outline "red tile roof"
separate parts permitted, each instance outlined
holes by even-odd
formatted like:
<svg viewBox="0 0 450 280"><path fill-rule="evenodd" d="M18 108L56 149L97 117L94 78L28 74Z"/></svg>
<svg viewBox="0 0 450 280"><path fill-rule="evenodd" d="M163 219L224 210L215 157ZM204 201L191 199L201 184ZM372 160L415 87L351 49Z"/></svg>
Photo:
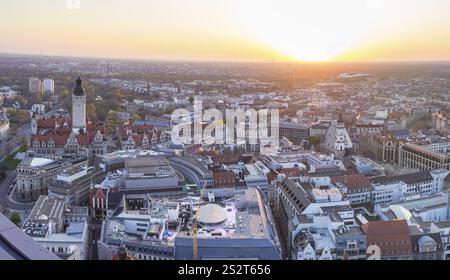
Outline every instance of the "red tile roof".
<svg viewBox="0 0 450 280"><path fill-rule="evenodd" d="M69 136L68 134L64 134L60 135L56 134L58 135L32 135L31 138L31 146L33 146L34 141L37 140L42 143L42 141L46 141L46 145L51 138L55 144L55 147L58 148L63 147L67 142L67 138L68 140Z"/></svg>
<svg viewBox="0 0 450 280"><path fill-rule="evenodd" d="M228 154L224 155L216 155L212 157L213 162L221 164L236 164L240 162L242 158L243 157L239 154Z"/></svg>
<svg viewBox="0 0 450 280"><path fill-rule="evenodd" d="M390 113L389 116L390 119L399 119L405 116L406 114L404 112L394 111Z"/></svg>
<svg viewBox="0 0 450 280"><path fill-rule="evenodd" d="M101 200L105 200L107 196L107 189L99 188L95 188L90 194L90 204L92 204L92 198L93 198Z"/></svg>
<svg viewBox="0 0 450 280"><path fill-rule="evenodd" d="M45 141L47 146L48 142L52 139L53 140L55 144L55 148L59 148L64 147L65 144L66 146L67 141L70 136L70 134L65 134L43 135L39 135L39 134L31 136L31 146L33 146L34 141L37 140L41 143ZM89 145L92 141L93 137L88 137L88 134L76 134L75 137L79 145L85 147Z"/></svg>
<svg viewBox="0 0 450 280"><path fill-rule="evenodd" d="M279 170L280 175L281 174L285 174L287 178L288 177L298 177L302 175L306 175L307 173L307 171L299 169L300 168L286 168Z"/></svg>
<svg viewBox="0 0 450 280"><path fill-rule="evenodd" d="M216 171L218 172L213 172L214 183L215 187L233 186L234 188L235 184L235 175L233 172L229 171Z"/></svg>
<svg viewBox="0 0 450 280"><path fill-rule="evenodd" d="M214 180L228 180L233 179L234 181L235 175L233 172L229 171L216 171L218 172L213 172L213 176Z"/></svg>
<svg viewBox="0 0 450 280"><path fill-rule="evenodd" d="M79 145L82 146L87 146L89 145L88 140L88 135L86 134L78 134L74 137L76 138Z"/></svg>
<svg viewBox="0 0 450 280"><path fill-rule="evenodd" d="M38 119L37 122L37 127L38 131L46 130L48 131L47 133L51 134L70 133L71 131L71 124L70 119L61 117L52 117L50 118L46 118ZM66 125L68 126L64 127L64 123L68 124Z"/></svg>
<svg viewBox="0 0 450 280"><path fill-rule="evenodd" d="M408 225L406 220L392 220L388 221L371 221L361 226L366 235L387 235L385 236L394 235L409 235L409 230Z"/></svg>
<svg viewBox="0 0 450 280"><path fill-rule="evenodd" d="M349 193L364 192L371 191L373 187L366 177L360 174L350 174L352 175L335 176L331 178L331 180L333 184L340 183L347 187Z"/></svg>
<svg viewBox="0 0 450 280"><path fill-rule="evenodd" d="M400 256L409 256L412 251L411 238L406 220L392 220L390 221L372 221L362 225L362 229L366 235L368 246L373 245L378 245L381 250L381 257Z"/></svg>
<svg viewBox="0 0 450 280"><path fill-rule="evenodd" d="M142 134L136 134L132 135L133 140L136 146L141 146L143 141L144 135Z"/></svg>

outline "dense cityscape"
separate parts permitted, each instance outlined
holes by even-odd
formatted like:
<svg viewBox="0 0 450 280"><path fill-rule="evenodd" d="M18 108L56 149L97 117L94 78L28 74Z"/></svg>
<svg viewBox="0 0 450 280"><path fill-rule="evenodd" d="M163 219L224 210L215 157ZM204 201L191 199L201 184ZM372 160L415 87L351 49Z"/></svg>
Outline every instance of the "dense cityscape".
<svg viewBox="0 0 450 280"><path fill-rule="evenodd" d="M160 278L165 279L257 279L363 277L403 279L408 274L446 275L450 250L450 0L105 0L0 0L0 262L3 277L50 278L84 277L106 279Z"/></svg>
<svg viewBox="0 0 450 280"><path fill-rule="evenodd" d="M175 260L242 259L265 260L350 260L354 259L411 260L450 260L450 119L450 65L445 63L353 64L238 63L184 63L32 56L1 55L0 60L0 78L1 108L0 259L127 260ZM275 152L265 154L263 142L249 142L249 135L234 143L178 143L173 140L173 130L187 119L194 126L195 102L201 100L203 108L225 111L270 109L279 111L279 125L269 127L270 135L277 135L279 143ZM173 112L183 108L187 114L180 119L173 119ZM200 118L200 127L208 126L216 120ZM243 127L247 130L253 125L244 119Z"/></svg>

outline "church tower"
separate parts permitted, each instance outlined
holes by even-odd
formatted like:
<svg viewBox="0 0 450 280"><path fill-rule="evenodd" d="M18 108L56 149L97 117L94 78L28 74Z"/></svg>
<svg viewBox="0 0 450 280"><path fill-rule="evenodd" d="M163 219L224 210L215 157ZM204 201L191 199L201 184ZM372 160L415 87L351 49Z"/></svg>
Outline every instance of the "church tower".
<svg viewBox="0 0 450 280"><path fill-rule="evenodd" d="M341 158L345 156L347 150L353 148L353 143L349 135L344 123L341 117L337 120L332 121L332 122L325 135L324 147L329 151L335 154L336 156Z"/></svg>
<svg viewBox="0 0 450 280"><path fill-rule="evenodd" d="M84 89L82 85L82 81L80 77L76 81L76 85L73 92L72 99L72 126L74 131L77 132L81 129L86 132L86 97Z"/></svg>

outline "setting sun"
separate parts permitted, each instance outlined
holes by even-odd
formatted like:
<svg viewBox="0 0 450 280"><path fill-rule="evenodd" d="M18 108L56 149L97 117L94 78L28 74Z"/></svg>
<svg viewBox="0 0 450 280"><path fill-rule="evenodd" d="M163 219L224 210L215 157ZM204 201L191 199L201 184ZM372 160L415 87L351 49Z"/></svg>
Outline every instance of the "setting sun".
<svg viewBox="0 0 450 280"><path fill-rule="evenodd" d="M364 35L368 32L373 24L375 5L371 2L356 0L334 1L291 1L283 0L275 2L264 0L260 1L243 1L240 11L240 17L243 26L248 34L274 50L298 60L305 61L323 61L335 58L364 39Z"/></svg>

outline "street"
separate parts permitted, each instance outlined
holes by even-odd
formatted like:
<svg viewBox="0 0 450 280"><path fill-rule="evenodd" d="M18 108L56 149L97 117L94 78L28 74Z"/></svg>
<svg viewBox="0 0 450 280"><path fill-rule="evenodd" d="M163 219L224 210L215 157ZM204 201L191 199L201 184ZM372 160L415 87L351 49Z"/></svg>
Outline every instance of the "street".
<svg viewBox="0 0 450 280"><path fill-rule="evenodd" d="M30 212L34 205L34 203L23 204L21 203L15 202L10 200L8 194L9 188L12 184L16 177L16 172L14 171L7 171L6 174L7 174L5 179L0 183L0 205L7 209L11 211L18 212L23 215L21 215L21 216L25 215Z"/></svg>
<svg viewBox="0 0 450 280"><path fill-rule="evenodd" d="M9 155L19 148L21 146L24 144L24 139L26 139L30 137L31 131L31 124L29 123L24 125L17 129L16 134L15 136L4 143L2 142L0 149L0 159L3 160Z"/></svg>
<svg viewBox="0 0 450 280"><path fill-rule="evenodd" d="M98 246L97 242L100 238L101 228L101 224L91 224L93 223L89 224L89 246L88 259L91 260L98 260ZM95 239L95 245L93 242Z"/></svg>
<svg viewBox="0 0 450 280"><path fill-rule="evenodd" d="M34 206L34 203L24 204L12 201L9 198L8 191L13 182L16 178L16 171L7 171L5 179L0 183L0 205L7 209L11 211L18 212L22 216L26 216ZM29 137L31 132L31 124L29 123L20 127L17 131L15 136L6 143L2 145L2 148L0 152L0 157L3 159L24 144L23 139Z"/></svg>

